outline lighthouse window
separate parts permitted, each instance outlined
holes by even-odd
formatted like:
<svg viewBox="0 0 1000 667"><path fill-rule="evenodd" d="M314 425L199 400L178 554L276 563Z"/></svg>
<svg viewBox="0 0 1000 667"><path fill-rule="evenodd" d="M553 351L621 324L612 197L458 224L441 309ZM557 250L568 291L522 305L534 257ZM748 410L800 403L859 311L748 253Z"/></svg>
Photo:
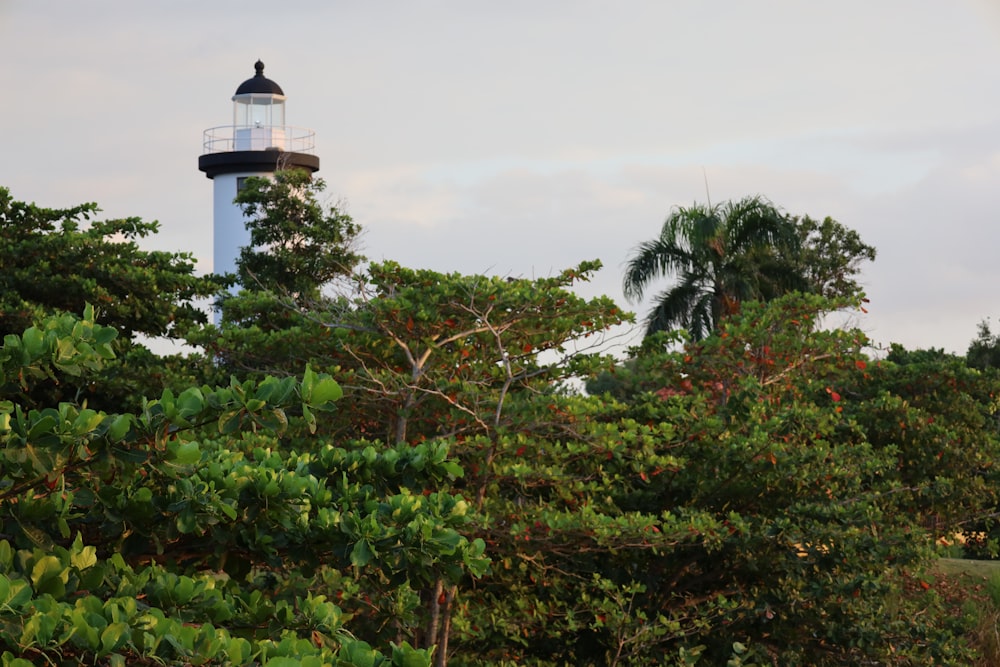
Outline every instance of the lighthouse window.
<svg viewBox="0 0 1000 667"><path fill-rule="evenodd" d="M246 185L246 181L247 177L237 177L236 181L237 187L237 192L240 192L244 190Z"/></svg>

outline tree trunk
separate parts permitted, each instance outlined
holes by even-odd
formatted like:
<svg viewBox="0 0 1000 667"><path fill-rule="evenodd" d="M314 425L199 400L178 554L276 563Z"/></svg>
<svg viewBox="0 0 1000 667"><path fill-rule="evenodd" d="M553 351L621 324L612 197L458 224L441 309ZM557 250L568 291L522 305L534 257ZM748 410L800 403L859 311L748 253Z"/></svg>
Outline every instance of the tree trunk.
<svg viewBox="0 0 1000 667"><path fill-rule="evenodd" d="M446 667L448 659L448 646L450 633L452 609L457 587L453 585L445 593L445 597L443 606L441 613L442 620L440 630L434 667Z"/></svg>
<svg viewBox="0 0 1000 667"><path fill-rule="evenodd" d="M429 601L430 617L427 628L426 635L424 642L424 648L429 648L435 645L438 640L441 606L440 601L443 590L443 583L440 578L436 580L434 587L431 591L431 596Z"/></svg>

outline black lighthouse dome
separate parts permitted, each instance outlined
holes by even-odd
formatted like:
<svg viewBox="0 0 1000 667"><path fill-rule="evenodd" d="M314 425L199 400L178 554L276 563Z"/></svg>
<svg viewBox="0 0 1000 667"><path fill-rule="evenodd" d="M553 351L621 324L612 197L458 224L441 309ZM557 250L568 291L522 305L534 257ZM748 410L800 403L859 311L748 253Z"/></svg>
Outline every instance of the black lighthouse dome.
<svg viewBox="0 0 1000 667"><path fill-rule="evenodd" d="M232 98L233 106L232 124L205 130L204 152L199 158L199 169L217 184L227 182L225 195L217 195L217 201L231 202L237 191L235 182L229 183L233 178L255 175L271 175L279 169L301 168L313 173L319 169L319 158L314 154L315 136L312 130L285 125L285 94L278 84L264 76L264 63L259 60L255 63L256 75L240 84Z"/></svg>
<svg viewBox="0 0 1000 667"><path fill-rule="evenodd" d="M254 94L263 94L284 95L283 91L277 83L265 77L263 73L264 65L263 61L257 60L255 67L256 72L255 76L241 83L237 89L235 95Z"/></svg>

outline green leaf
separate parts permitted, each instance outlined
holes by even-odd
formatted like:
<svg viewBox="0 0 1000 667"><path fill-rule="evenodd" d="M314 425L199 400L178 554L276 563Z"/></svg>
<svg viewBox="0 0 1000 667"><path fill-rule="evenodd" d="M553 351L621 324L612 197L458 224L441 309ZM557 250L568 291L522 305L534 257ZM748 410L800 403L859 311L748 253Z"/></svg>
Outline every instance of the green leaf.
<svg viewBox="0 0 1000 667"><path fill-rule="evenodd" d="M51 538L47 533L36 526L22 524L21 528L24 533L35 546L47 551L53 547L53 543Z"/></svg>
<svg viewBox="0 0 1000 667"><path fill-rule="evenodd" d="M309 430L310 434L315 434L317 429L317 423L315 415L310 410L307 405L303 404L302 408L303 416L305 420Z"/></svg>
<svg viewBox="0 0 1000 667"><path fill-rule="evenodd" d="M176 521L177 529L182 533L188 534L197 531L198 525L194 512L189 508L187 508L178 514Z"/></svg>
<svg viewBox="0 0 1000 667"><path fill-rule="evenodd" d="M23 658L16 658L10 653L5 651L0 658L4 667L35 667L33 663Z"/></svg>
<svg viewBox="0 0 1000 667"><path fill-rule="evenodd" d="M364 641L356 640L348 643L343 646L338 654L339 659L354 667L374 667L378 656L377 652L368 644Z"/></svg>
<svg viewBox="0 0 1000 667"><path fill-rule="evenodd" d="M106 654L119 648L129 639L129 629L127 624L120 622L109 624L103 631L100 636L102 652Z"/></svg>
<svg viewBox="0 0 1000 667"><path fill-rule="evenodd" d="M287 657L282 657L274 657L268 660L264 665L264 667L301 667L301 663L299 660Z"/></svg>
<svg viewBox="0 0 1000 667"><path fill-rule="evenodd" d="M343 395L343 390L336 381L329 377L323 377L316 382L313 389L310 403L314 406L323 405L327 403L339 400Z"/></svg>
<svg viewBox="0 0 1000 667"><path fill-rule="evenodd" d="M218 421L218 426L220 433L227 435L231 435L239 429L242 419L242 413L238 410L234 410L222 414Z"/></svg>
<svg viewBox="0 0 1000 667"><path fill-rule="evenodd" d="M198 463L201 459L201 452L197 441L179 443L174 452L174 457L172 462L178 465L192 465Z"/></svg>
<svg viewBox="0 0 1000 667"><path fill-rule="evenodd" d="M245 660L245 656L248 658L250 654L249 642L242 638L233 638L228 645L227 651L229 660L232 665L242 665Z"/></svg>
<svg viewBox="0 0 1000 667"><path fill-rule="evenodd" d="M302 398L305 403L313 403L312 399L313 389L318 375L312 370L311 366L307 364L303 376L301 384L301 392Z"/></svg>
<svg viewBox="0 0 1000 667"><path fill-rule="evenodd" d="M33 326L25 331L22 337L24 343L24 347L32 358L36 358L42 355L44 348L44 335L41 330Z"/></svg>
<svg viewBox="0 0 1000 667"><path fill-rule="evenodd" d="M237 510L232 506L225 502L223 502L218 504L219 509L230 519L235 520L237 516Z"/></svg>
<svg viewBox="0 0 1000 667"><path fill-rule="evenodd" d="M32 590L28 583L22 579L10 579L6 576L0 573L0 610L5 609L11 609L18 611L22 605L26 604L32 598Z"/></svg>
<svg viewBox="0 0 1000 667"><path fill-rule="evenodd" d="M93 546L87 546L82 548L78 553L71 553L71 564L79 570L84 570L97 564L96 548Z"/></svg>
<svg viewBox="0 0 1000 667"><path fill-rule="evenodd" d="M50 578L59 576L63 569L63 565L57 557L50 555L37 559L32 569L31 578L32 583L37 587L42 582Z"/></svg>
<svg viewBox="0 0 1000 667"><path fill-rule="evenodd" d="M113 420L108 430L108 438L113 441L120 441L128 432L132 422L132 418L131 415L118 415Z"/></svg>
<svg viewBox="0 0 1000 667"><path fill-rule="evenodd" d="M13 562L13 551L8 540L0 540L0 572L8 572Z"/></svg>
<svg viewBox="0 0 1000 667"><path fill-rule="evenodd" d="M74 432L78 434L85 434L90 432L97 428L103 421L105 416L93 410L87 409L81 411L74 421L73 426Z"/></svg>
<svg viewBox="0 0 1000 667"><path fill-rule="evenodd" d="M204 408L205 400L201 390L196 387L192 387L181 393L176 402L178 410L179 416L186 419L191 417L201 412Z"/></svg>
<svg viewBox="0 0 1000 667"><path fill-rule="evenodd" d="M359 540L354 546L351 552L350 557L352 565L359 568L363 567L369 563L372 559L374 554L372 552L369 545L366 540Z"/></svg>
<svg viewBox="0 0 1000 667"><path fill-rule="evenodd" d="M39 418L32 426L28 434L28 440L34 440L39 438L43 435L52 431L55 427L57 423L57 419L50 415L46 415L46 416Z"/></svg>

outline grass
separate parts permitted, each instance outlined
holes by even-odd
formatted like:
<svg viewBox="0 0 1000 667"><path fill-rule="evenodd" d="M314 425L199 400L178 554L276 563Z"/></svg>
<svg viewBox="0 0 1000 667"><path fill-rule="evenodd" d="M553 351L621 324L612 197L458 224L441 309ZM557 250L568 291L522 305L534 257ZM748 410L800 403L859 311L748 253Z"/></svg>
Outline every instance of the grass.
<svg viewBox="0 0 1000 667"><path fill-rule="evenodd" d="M937 570L942 574L959 578L970 583L974 582L983 583L994 575L1000 575L1000 561L993 561L950 558L941 558L938 562Z"/></svg>
<svg viewBox="0 0 1000 667"><path fill-rule="evenodd" d="M976 648L982 657L978 665L983 667L1000 665L1000 561L990 561L948 558L941 558L929 573L935 580L935 588L956 616L960 616L964 621L969 642Z"/></svg>

